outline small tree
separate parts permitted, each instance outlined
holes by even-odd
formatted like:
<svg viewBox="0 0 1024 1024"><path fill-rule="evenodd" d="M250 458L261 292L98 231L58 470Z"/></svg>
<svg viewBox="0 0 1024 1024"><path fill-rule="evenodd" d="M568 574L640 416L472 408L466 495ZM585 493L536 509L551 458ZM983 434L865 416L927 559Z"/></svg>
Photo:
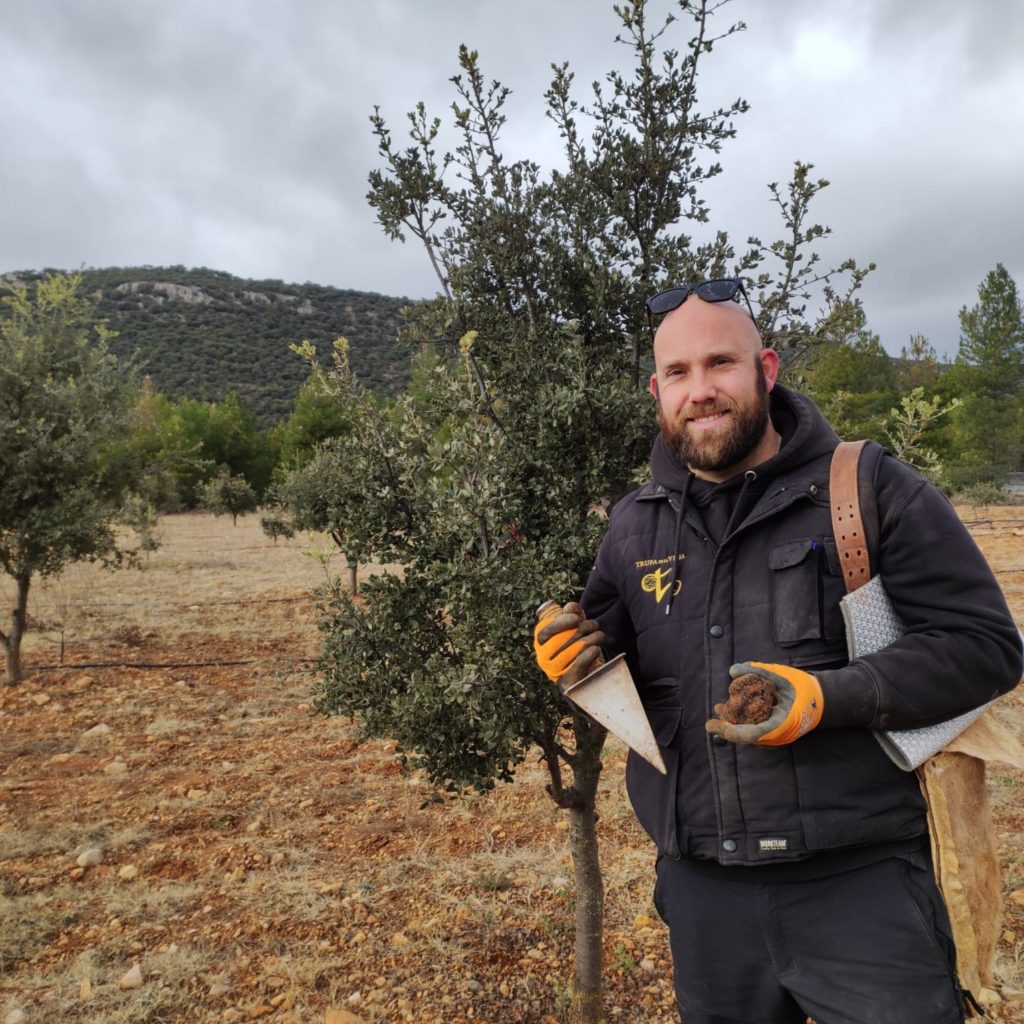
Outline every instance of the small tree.
<svg viewBox="0 0 1024 1024"><path fill-rule="evenodd" d="M121 521L135 532L138 539L138 550L145 552L148 561L150 554L160 548L162 541L155 531L159 516L154 504L142 495L133 493L128 495L123 507Z"/></svg>
<svg viewBox="0 0 1024 1024"><path fill-rule="evenodd" d="M396 737L406 757L451 793L511 779L516 765L535 747L549 772L548 793L568 813L576 889L576 954L572 1022L601 1019L602 903L595 806L605 732L567 705L537 671L529 641L537 602L578 595L606 526L606 508L638 483L656 426L645 384L648 343L643 298L669 283L734 272L749 274L766 299L764 327L784 345L807 344L832 321L833 294L818 324L805 321L803 293L835 274L803 259L807 245L826 230L803 227L808 202L825 183L812 181L799 163L782 203L789 240L752 249L738 264L723 232L698 246L686 232L709 219L700 186L720 171L717 156L745 102L708 110L698 106L696 80L700 61L741 24L713 33L711 15L722 3L684 0L676 5L694 33L682 52L658 47L675 18L651 32L643 0L615 7L634 62L630 74L610 73L585 109L572 97L573 74L559 65L547 95L548 113L564 141L564 168L545 177L531 160L507 161L499 148L508 89L483 77L476 52L461 47L453 110L458 143L452 155L437 152L441 120L429 118L422 103L409 115L410 145L397 147L379 111L371 119L385 168L371 173L369 198L385 231L396 240L409 233L423 244L439 279L440 296L411 310L404 335L413 347L432 346L438 358L421 361L416 389L390 406L374 401L349 372L346 345L339 344L332 379L336 400L352 418L352 432L326 442L285 487L298 527L327 530L353 559L402 565L365 581L359 602L337 586L323 604L323 710L355 715L370 734ZM854 288L861 272L847 265Z"/></svg>
<svg viewBox="0 0 1024 1024"><path fill-rule="evenodd" d="M295 534L288 511L276 505L263 510L260 516L260 526L265 535L271 538L275 544L281 538L292 538Z"/></svg>
<svg viewBox="0 0 1024 1024"><path fill-rule="evenodd" d="M940 396L925 397L924 387L917 386L901 398L899 407L891 409L886 423L884 440L887 446L896 457L913 465L940 487L945 483L945 467L938 452L928 445L929 432L938 421L960 407L961 400L957 398L946 401Z"/></svg>
<svg viewBox="0 0 1024 1024"><path fill-rule="evenodd" d="M21 677L21 649L30 584L34 575L52 576L79 559L97 559L115 565L125 554L117 550L113 528L119 517L126 480L106 471L104 449L125 435L130 417L132 390L131 374L107 351L108 330L96 318L93 303L78 294L80 277L51 275L38 282L33 292L20 288L4 299L6 310L0 317L0 567L15 583L16 595L8 626L0 631L5 653L5 682L15 684Z"/></svg>
<svg viewBox="0 0 1024 1024"><path fill-rule="evenodd" d="M230 471L222 467L214 477L202 485L200 496L200 506L209 511L216 517L227 513L232 515L233 525L237 525L238 514L256 510L257 506L256 492L244 477L231 475Z"/></svg>

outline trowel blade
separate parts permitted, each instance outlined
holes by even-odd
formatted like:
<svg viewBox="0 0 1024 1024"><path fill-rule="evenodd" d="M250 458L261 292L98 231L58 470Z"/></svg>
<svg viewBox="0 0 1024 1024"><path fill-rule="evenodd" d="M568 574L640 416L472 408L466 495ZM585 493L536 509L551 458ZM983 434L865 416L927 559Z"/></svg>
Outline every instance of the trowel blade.
<svg viewBox="0 0 1024 1024"><path fill-rule="evenodd" d="M619 655L573 685L561 689L564 696L580 707L588 715L620 739L661 773L668 774L623 654Z"/></svg>

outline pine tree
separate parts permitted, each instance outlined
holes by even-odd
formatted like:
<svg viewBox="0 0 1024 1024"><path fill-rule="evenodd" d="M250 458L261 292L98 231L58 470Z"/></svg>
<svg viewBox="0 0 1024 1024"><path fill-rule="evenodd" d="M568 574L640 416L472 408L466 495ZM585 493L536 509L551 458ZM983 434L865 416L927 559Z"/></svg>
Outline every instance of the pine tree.
<svg viewBox="0 0 1024 1024"><path fill-rule="evenodd" d="M961 335L958 355L951 373L951 386L963 401L956 413L953 426L957 459L956 482L962 484L982 482L1002 483L1006 473L1024 468L1024 321L1021 302L1015 282L1001 263L986 275L978 290L979 301L972 307L963 307L960 312Z"/></svg>

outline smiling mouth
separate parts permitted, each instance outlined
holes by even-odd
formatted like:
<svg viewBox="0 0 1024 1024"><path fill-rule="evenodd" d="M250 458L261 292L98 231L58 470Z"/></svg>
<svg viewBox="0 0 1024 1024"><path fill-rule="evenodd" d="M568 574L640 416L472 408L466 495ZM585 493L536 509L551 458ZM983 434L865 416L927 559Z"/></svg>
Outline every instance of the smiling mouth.
<svg viewBox="0 0 1024 1024"><path fill-rule="evenodd" d="M728 410L721 410L694 417L690 417L686 423L691 426L701 429L706 429L714 426L724 421L728 414Z"/></svg>

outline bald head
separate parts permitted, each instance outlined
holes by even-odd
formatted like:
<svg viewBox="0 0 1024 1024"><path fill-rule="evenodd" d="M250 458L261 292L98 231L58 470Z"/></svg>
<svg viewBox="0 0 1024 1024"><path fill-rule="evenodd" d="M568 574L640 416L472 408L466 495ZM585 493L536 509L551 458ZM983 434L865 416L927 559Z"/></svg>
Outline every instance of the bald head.
<svg viewBox="0 0 1024 1024"><path fill-rule="evenodd" d="M656 365L660 365L659 352L702 337L733 341L753 354L763 348L761 337L753 320L747 311L737 303L729 301L710 303L692 296L680 306L668 314L660 324L655 335L654 352Z"/></svg>

